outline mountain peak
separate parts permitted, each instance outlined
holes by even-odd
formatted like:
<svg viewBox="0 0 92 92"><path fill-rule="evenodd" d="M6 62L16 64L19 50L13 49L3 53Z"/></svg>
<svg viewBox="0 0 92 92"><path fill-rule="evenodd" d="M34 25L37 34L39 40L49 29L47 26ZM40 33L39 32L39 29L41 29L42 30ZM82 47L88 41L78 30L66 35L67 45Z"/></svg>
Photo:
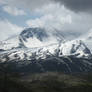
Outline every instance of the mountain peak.
<svg viewBox="0 0 92 92"><path fill-rule="evenodd" d="M43 28L28 28L24 30L20 33L20 36L24 39L22 40L27 41L28 38L32 38L36 37L38 40L43 41L43 39L47 38L48 36L48 35L45 29Z"/></svg>

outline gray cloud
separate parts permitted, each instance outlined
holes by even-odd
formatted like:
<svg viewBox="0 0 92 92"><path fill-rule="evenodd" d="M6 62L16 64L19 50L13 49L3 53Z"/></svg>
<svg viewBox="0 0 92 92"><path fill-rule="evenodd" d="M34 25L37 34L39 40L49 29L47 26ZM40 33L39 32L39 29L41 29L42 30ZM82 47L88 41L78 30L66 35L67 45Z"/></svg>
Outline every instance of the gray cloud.
<svg viewBox="0 0 92 92"><path fill-rule="evenodd" d="M92 11L92 0L55 0L55 1L65 5L66 7L76 12L88 12Z"/></svg>
<svg viewBox="0 0 92 92"><path fill-rule="evenodd" d="M26 9L24 8L28 9L33 10L37 8L41 8L42 6L47 5L50 3L53 3L55 1L56 2L60 2L58 3L63 4L68 8L76 12L82 12L80 11L86 12L84 11L88 12L92 11L92 0L0 0L0 3L4 4L8 4L8 5L16 7L14 6L22 8Z"/></svg>

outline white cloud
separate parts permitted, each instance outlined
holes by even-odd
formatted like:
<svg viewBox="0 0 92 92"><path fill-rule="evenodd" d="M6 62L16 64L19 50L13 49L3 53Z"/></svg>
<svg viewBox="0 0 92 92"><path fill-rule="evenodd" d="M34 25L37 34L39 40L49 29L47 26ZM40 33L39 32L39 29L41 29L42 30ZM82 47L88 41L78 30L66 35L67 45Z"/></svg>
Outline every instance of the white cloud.
<svg viewBox="0 0 92 92"><path fill-rule="evenodd" d="M0 20L0 40L4 40L13 35L15 35L21 32L23 28L11 23L7 20Z"/></svg>
<svg viewBox="0 0 92 92"><path fill-rule="evenodd" d="M64 32L68 31L79 32L84 33L90 29L91 27L92 29L92 16L91 12L89 15L87 12L83 13L82 12L78 13L76 11L76 13L71 10L68 9L61 5L62 4L56 3L51 2L55 0L3 0L1 1L5 3L3 4L13 7L15 7L27 10L30 10L30 13L32 9L33 11L33 13L36 12L35 14L42 15L40 18L38 17L34 19L30 19L26 21L27 25L30 27L45 27L50 28L48 27L53 27L62 31L66 31Z"/></svg>
<svg viewBox="0 0 92 92"><path fill-rule="evenodd" d="M59 30L62 29L63 25L67 24L71 24L72 22L72 18L69 11L64 8L64 6L62 6L55 4L51 4L48 6L46 6L41 9L38 9L34 12L42 13L43 16L39 17L41 18L32 19L27 21L28 26L33 27L42 27L51 28L49 27L55 28Z"/></svg>
<svg viewBox="0 0 92 92"><path fill-rule="evenodd" d="M3 8L4 11L10 14L15 16L22 15L26 15L26 13L22 10L15 7L5 6Z"/></svg>
<svg viewBox="0 0 92 92"><path fill-rule="evenodd" d="M49 15L44 16L40 18L36 18L35 20L33 19L27 21L28 26L31 27L40 27L51 28L49 27L55 28L59 30L62 28L63 24L69 23L69 25L72 21L71 16L70 15L64 16L63 15L60 19L59 16L54 16L47 14Z"/></svg>
<svg viewBox="0 0 92 92"><path fill-rule="evenodd" d="M81 33L85 33L87 31L91 28L92 28L92 15L85 13L76 13L64 7L64 5L61 6L60 4L49 4L47 7L47 5L40 9L36 9L35 12L42 15L40 18L32 19L31 19L26 22L29 27L43 27L50 28L50 27L63 31L68 32L66 31L70 31L74 33L75 32Z"/></svg>

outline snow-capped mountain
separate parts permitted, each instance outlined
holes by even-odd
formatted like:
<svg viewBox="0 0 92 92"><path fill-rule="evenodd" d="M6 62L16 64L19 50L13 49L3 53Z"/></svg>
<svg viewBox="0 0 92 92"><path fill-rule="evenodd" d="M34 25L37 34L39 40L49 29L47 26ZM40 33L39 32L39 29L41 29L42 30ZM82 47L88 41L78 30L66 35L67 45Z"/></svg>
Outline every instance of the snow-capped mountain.
<svg viewBox="0 0 92 92"><path fill-rule="evenodd" d="M28 28L24 30L19 34L20 35L14 36L4 41L1 41L0 44L0 49L3 50L8 50L18 47L24 47L31 48L45 46L56 43L58 43L58 41L62 40L63 42L64 39L62 35L63 34L59 34L55 31L52 33L48 32L46 29L42 28Z"/></svg>
<svg viewBox="0 0 92 92"><path fill-rule="evenodd" d="M74 56L78 58L84 57L82 58L87 58L91 57L91 53L90 51L86 46L81 40L74 40L72 41L64 42L54 43L56 44L51 44L47 46L32 48L24 48L26 47L22 48L18 48L5 51L1 52L0 54L0 58L2 62L6 61L8 56L9 61L10 60L29 60L36 59L34 60L43 59L47 59L45 58L54 56L58 57L69 56Z"/></svg>
<svg viewBox="0 0 92 92"><path fill-rule="evenodd" d="M85 43L86 41L87 40L83 40L83 36L80 40L79 38L77 39L71 40L67 40L66 41L67 37L61 33L57 31L53 31L52 33L48 33L50 32L45 30L47 29L39 28L28 28L24 30L20 33L20 35L15 36L8 39L4 41L0 42L0 60L1 64L3 62L17 62L19 66L26 65L28 65L33 62L46 61L51 61L55 59L55 62L60 63L62 67L62 64L66 65L66 66L70 72L70 68L72 67L68 66L77 62L76 61L78 58L80 65L80 67L76 66L80 71L82 70L83 66L89 68L86 66L90 66L91 68L92 63L88 60L91 60L92 55L90 50ZM71 59L70 57L75 57ZM73 64L72 68L74 66ZM74 59L75 58L77 59ZM39 66L39 63L38 64Z"/></svg>
<svg viewBox="0 0 92 92"><path fill-rule="evenodd" d="M28 48L41 47L41 46L46 46L54 43L57 43L58 40L57 38L58 36L55 37L55 34L49 34L46 30L46 29L43 28L29 28L24 30L23 32L21 32L20 36L19 36L19 39L21 44L24 44L25 45L25 47L28 47ZM55 37L55 38L54 38Z"/></svg>
<svg viewBox="0 0 92 92"><path fill-rule="evenodd" d="M58 53L58 55L59 57L65 55L63 56L75 55L77 57L88 57L92 54L91 53L90 51L82 40L74 40L66 41L66 40L62 33L61 33L57 31L53 31L52 33L47 33L50 32L45 30L47 29L41 28L28 28L24 30L19 34L21 35L15 36L12 38L10 38L4 41L0 42L0 46L1 54L4 53L8 52L7 55L8 53L10 58L11 58L15 57L13 55L17 54L18 55L19 53L20 58L24 59L24 54L28 54L28 52L32 53L36 53L40 58L40 55L45 53L46 56L48 53L45 52L49 52L49 54L55 55ZM42 58L44 58L43 56ZM23 56L20 56L21 55ZM30 58L30 55L29 56Z"/></svg>

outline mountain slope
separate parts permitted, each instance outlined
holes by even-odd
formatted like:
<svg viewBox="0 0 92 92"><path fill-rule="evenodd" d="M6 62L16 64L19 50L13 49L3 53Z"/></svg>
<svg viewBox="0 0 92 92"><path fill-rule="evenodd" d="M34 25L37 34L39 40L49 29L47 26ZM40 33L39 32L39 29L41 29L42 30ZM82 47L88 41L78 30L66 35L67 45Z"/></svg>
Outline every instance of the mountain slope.
<svg viewBox="0 0 92 92"><path fill-rule="evenodd" d="M4 41L1 41L0 44L0 49L7 50L17 47L24 47L31 48L45 46L56 43L58 43L58 41L63 40L65 39L63 38L62 34L57 34L59 33L55 31L52 33L43 28L27 28L23 30L19 35L12 37L11 38Z"/></svg>
<svg viewBox="0 0 92 92"><path fill-rule="evenodd" d="M19 60L27 58L28 55L28 59L33 53L37 54L35 56L35 58L46 58L47 55L53 56L54 55L60 57L64 56L68 56L73 55L77 57L84 57L89 58L91 56L91 52L90 51L83 41L81 40L73 40L67 41L65 40L63 35L60 32L58 35L58 31L55 31L49 34L45 29L39 28L28 28L24 30L19 34L21 35L17 36L16 36L5 41L1 42L0 47L1 51L1 55L2 57L2 53L6 53L10 59L15 59L18 57L21 59ZM7 51L2 51L5 50ZM26 53L26 58L25 56ZM17 57L16 56L17 53Z"/></svg>
<svg viewBox="0 0 92 92"><path fill-rule="evenodd" d="M4 41L1 41L0 44L0 49L5 50L13 49L19 46L20 41L19 40L19 36L15 36L11 38Z"/></svg>
<svg viewBox="0 0 92 92"><path fill-rule="evenodd" d="M58 69L65 72L74 72L74 71L78 72L87 71L91 71L92 69L92 64L91 60L92 55L90 49L85 45L85 41L79 40L81 39L70 40L70 41L65 39L65 37L61 34L63 33L58 33L58 31L53 32L49 34L47 30L46 32L46 29L38 28L30 28L23 30L20 34L20 35L14 37L0 43L0 63L4 63L6 62L10 64L11 63L12 63L17 66L18 70L19 68L20 70L17 71L21 71L22 68L23 68L23 72L24 71L29 68L33 70L37 69L38 68L44 71L44 70L48 71L49 70L56 70ZM20 67L22 67L21 70ZM37 70L41 71L39 69Z"/></svg>

